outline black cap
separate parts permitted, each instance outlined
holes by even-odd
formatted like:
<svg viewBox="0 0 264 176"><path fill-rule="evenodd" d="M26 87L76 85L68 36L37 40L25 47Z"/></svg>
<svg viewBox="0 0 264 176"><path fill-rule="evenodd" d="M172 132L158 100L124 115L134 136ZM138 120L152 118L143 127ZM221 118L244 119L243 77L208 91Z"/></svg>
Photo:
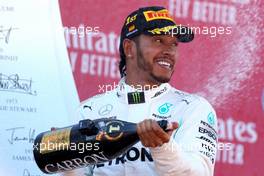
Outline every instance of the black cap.
<svg viewBox="0 0 264 176"><path fill-rule="evenodd" d="M181 25L177 25L169 13L169 12L166 8L157 6L150 6L152 7L147 7L141 8L131 13L126 19L121 32L120 47L122 47L122 43L125 38L131 39L132 38L141 34L152 35L167 35L169 34L174 36L177 37L178 41L181 42L189 42L193 40L194 36L194 35L190 28Z"/></svg>
<svg viewBox="0 0 264 176"><path fill-rule="evenodd" d="M190 28L181 25L177 25L171 16L166 8L157 6L151 6L149 7L139 8L139 9L131 13L126 19L124 24L122 28L120 40L119 51L121 60L119 64L119 68L121 75L121 77L125 76L125 72L126 68L124 67L126 63L125 59L125 55L123 47L123 42L125 38L131 39L141 34L152 35L171 35L177 38L179 42L184 42L184 43L192 41L194 37L194 34Z"/></svg>

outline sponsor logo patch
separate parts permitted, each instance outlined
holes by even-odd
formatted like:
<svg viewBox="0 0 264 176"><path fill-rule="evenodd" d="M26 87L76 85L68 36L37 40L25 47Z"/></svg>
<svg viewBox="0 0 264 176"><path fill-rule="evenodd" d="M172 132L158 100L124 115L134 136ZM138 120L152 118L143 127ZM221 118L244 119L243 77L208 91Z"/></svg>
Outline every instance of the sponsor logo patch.
<svg viewBox="0 0 264 176"><path fill-rule="evenodd" d="M211 112L210 112L207 117L208 123L211 125L215 125L215 115Z"/></svg>
<svg viewBox="0 0 264 176"><path fill-rule="evenodd" d="M126 20L126 25L130 24L131 23L136 20L137 16L137 14L135 14L135 15L131 17L129 16Z"/></svg>
<svg viewBox="0 0 264 176"><path fill-rule="evenodd" d="M113 105L109 104L107 104L103 106L99 109L98 114L101 116L105 116L110 114L110 113L113 109Z"/></svg>
<svg viewBox="0 0 264 176"><path fill-rule="evenodd" d="M162 119L166 119L171 118L171 115L167 116L163 116L153 113L152 116L156 118Z"/></svg>
<svg viewBox="0 0 264 176"><path fill-rule="evenodd" d="M123 164L128 161L134 161L149 162L153 162L153 159L150 152L145 148L141 148L131 147L127 152L122 155L121 155L114 159L109 161L108 163L97 164L96 166L97 168L107 166L109 166Z"/></svg>
<svg viewBox="0 0 264 176"><path fill-rule="evenodd" d="M174 106L170 103L166 103L162 104L158 109L158 112L161 114L165 114L169 112L171 106Z"/></svg>
<svg viewBox="0 0 264 176"><path fill-rule="evenodd" d="M204 149L213 155L215 155L215 153L214 149L210 146L206 144L202 143L202 148Z"/></svg>
<svg viewBox="0 0 264 176"><path fill-rule="evenodd" d="M167 88L165 86L164 88L157 92L155 94L152 98L154 98L164 93L165 91L166 93Z"/></svg>
<svg viewBox="0 0 264 176"><path fill-rule="evenodd" d="M135 29L135 25L132 25L128 28L129 32L130 32L134 30Z"/></svg>
<svg viewBox="0 0 264 176"><path fill-rule="evenodd" d="M214 133L210 130L200 127L199 128L199 133L204 134L211 138L215 141L217 140L217 137L215 133Z"/></svg>
<svg viewBox="0 0 264 176"><path fill-rule="evenodd" d="M145 103L145 99L144 92L131 92L127 94L128 98L128 103L131 104L136 104Z"/></svg>
<svg viewBox="0 0 264 176"><path fill-rule="evenodd" d="M205 127L210 129L211 130L216 134L217 134L216 130L210 125L207 123L203 121L199 122Z"/></svg>
<svg viewBox="0 0 264 176"><path fill-rule="evenodd" d="M167 9L161 9L163 10L155 11L147 11L143 12L145 17L146 21L158 20L161 19L169 20L173 22L174 22L173 18L172 18Z"/></svg>
<svg viewBox="0 0 264 176"><path fill-rule="evenodd" d="M210 144L214 147L216 147L215 143L210 140L207 138L203 136L199 136L201 137L195 137L206 142Z"/></svg>

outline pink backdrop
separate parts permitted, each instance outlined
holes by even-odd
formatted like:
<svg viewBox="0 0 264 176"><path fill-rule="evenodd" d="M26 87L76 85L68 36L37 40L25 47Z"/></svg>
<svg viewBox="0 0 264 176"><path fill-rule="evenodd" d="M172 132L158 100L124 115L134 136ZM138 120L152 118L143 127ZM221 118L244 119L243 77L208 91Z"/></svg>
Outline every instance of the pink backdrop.
<svg viewBox="0 0 264 176"><path fill-rule="evenodd" d="M148 5L162 5L169 8L178 23L202 28L203 33L197 35L192 43L180 45L180 59L177 66L171 84L179 89L199 94L207 98L216 109L219 120L219 142L232 143L232 150L222 150L218 152L215 176L229 176L234 174L242 176L262 176L264 171L264 144L263 140L264 130L264 54L263 50L264 2L249 0L232 0L228 1L220 0L179 0L147 1L132 0L128 1L118 0L113 1L103 0L60 0L61 13L64 27L70 29L65 34L69 55L78 91L81 101L101 92L100 87L109 83L117 82L119 78L118 63L119 57L118 53L119 35L124 20L128 13L140 7ZM74 28L87 27L88 33L84 35L81 30L79 34L74 35ZM215 37L214 26L221 30ZM209 27L212 34L206 34ZM93 36L91 31L98 32Z"/></svg>

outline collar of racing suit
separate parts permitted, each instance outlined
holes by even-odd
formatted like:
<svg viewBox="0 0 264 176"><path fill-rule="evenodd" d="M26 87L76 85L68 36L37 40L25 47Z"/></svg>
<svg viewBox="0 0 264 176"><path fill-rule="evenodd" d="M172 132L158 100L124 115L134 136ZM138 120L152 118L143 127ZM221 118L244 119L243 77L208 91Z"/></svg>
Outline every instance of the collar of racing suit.
<svg viewBox="0 0 264 176"><path fill-rule="evenodd" d="M124 76L119 82L118 86L116 89L116 93L121 102L129 104L128 103L128 94L134 92L144 92L145 102L150 102L155 99L161 97L168 92L171 88L170 84L168 83L164 83L156 87L149 89L147 88L150 88L146 86L144 87L140 86L140 85L133 87L127 84L126 85L125 78ZM148 90L145 90L146 89Z"/></svg>

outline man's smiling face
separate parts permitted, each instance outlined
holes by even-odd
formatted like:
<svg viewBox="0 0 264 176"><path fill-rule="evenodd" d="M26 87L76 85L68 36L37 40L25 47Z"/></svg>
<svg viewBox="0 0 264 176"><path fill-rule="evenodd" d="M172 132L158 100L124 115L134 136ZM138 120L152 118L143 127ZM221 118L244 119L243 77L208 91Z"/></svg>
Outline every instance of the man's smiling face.
<svg viewBox="0 0 264 176"><path fill-rule="evenodd" d="M174 67L176 63L178 56L177 46L178 46L177 38L169 35L158 35L152 36L144 35L140 35L136 40L136 53L137 59L133 60L138 63L133 65L138 68L134 69L138 71L138 74L144 74L138 76L146 79L151 80L157 83L164 83L169 81L174 71Z"/></svg>

